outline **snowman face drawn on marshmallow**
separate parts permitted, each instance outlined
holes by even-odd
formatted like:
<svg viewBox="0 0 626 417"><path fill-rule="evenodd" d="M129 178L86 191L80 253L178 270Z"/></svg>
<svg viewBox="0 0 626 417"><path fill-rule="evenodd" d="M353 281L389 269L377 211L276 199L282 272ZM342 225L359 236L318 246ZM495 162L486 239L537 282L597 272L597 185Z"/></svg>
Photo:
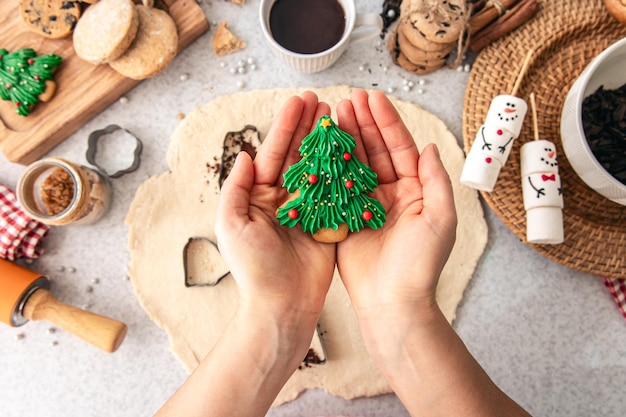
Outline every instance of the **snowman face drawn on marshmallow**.
<svg viewBox="0 0 626 417"><path fill-rule="evenodd" d="M540 160L545 163L546 167L550 172L558 170L558 163L556 155L556 150L554 144L549 144L551 145L543 147L543 152L540 157Z"/></svg>
<svg viewBox="0 0 626 417"><path fill-rule="evenodd" d="M519 136L527 110L527 105L524 100L514 96L508 95L499 95L493 99L489 108L485 122L487 126L506 130L516 138Z"/></svg>
<svg viewBox="0 0 626 417"><path fill-rule="evenodd" d="M520 156L522 180L522 184L524 196L524 204L526 209L539 206L563 207L563 203L561 183L558 171L558 166L556 156L556 147L552 142L545 140L536 140L523 144L520 150Z"/></svg>
<svg viewBox="0 0 626 417"><path fill-rule="evenodd" d="M516 108L515 107L515 103L510 102L506 102L504 107L499 113L498 111L498 116L501 121L506 121L506 122L514 120L518 118L519 117L519 113L518 113Z"/></svg>
<svg viewBox="0 0 626 417"><path fill-rule="evenodd" d="M523 144L521 151L521 165L522 175L526 175L532 173L558 173L558 162L555 143L545 140L537 140Z"/></svg>

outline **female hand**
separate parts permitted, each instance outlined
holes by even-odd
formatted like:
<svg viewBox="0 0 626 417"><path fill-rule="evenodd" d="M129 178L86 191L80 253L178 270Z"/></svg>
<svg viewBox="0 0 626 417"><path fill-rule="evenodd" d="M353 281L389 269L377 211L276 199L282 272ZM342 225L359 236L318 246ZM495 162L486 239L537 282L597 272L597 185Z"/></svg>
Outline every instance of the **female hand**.
<svg viewBox="0 0 626 417"><path fill-rule="evenodd" d="M375 362L411 415L522 416L529 414L500 390L471 355L438 308L435 296L438 279L455 241L456 215L451 184L434 145L427 146L420 155L410 134L392 104L381 92L373 92L369 95L362 90L354 90L350 101L343 101L338 108L339 122L342 129L353 135L362 146L360 156L378 173L379 185L373 194L387 209L387 222L380 231L365 230L349 235L345 241L339 243L337 256L339 271L355 308L366 345Z"/></svg>
<svg viewBox="0 0 626 417"><path fill-rule="evenodd" d="M259 314L281 315L296 313L307 315L314 326L322 307L333 274L335 262L335 246L320 244L300 230L281 227L275 216L277 207L287 199L287 192L282 186L282 173L299 159L298 148L302 139L311 131L319 117L330 112L329 105L319 102L315 94L307 92L300 97L293 97L287 101L278 114L254 161L244 152L240 153L230 174L223 186L217 214L216 231L220 250L230 268L238 287L242 306Z"/></svg>
<svg viewBox="0 0 626 417"><path fill-rule="evenodd" d="M325 245L314 241L310 235L280 226L275 216L276 209L288 196L282 185L282 172L299 157L297 150L302 138L311 131L318 118L330 111L327 104L319 103L317 96L311 92L289 99L279 112L253 163L248 153L241 152L222 188L217 214L216 231L220 251L229 266L239 292L239 306L220 339L177 392L159 410L159 416L263 417L281 389L305 357L332 278L335 264L335 245Z"/></svg>
<svg viewBox="0 0 626 417"><path fill-rule="evenodd" d="M456 216L451 184L434 145L426 147L421 156L411 135L393 105L382 92L375 91L368 95L364 90L353 90L351 98L340 103L337 110L340 128L354 136L357 142L357 157L368 165L378 174L379 186L373 194L387 210L387 220L382 229L375 231L367 229L349 235L347 239L338 245L338 268L358 316L362 318L366 315L377 316L386 311L396 312L407 306L412 312L415 307L424 306L429 308L435 305L435 293L439 275L452 249L455 240Z"/></svg>

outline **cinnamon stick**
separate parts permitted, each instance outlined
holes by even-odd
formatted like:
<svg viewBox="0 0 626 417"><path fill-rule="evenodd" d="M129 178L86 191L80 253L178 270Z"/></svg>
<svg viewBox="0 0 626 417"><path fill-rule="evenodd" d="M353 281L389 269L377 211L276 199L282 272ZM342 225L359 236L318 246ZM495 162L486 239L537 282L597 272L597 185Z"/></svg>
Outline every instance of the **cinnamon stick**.
<svg viewBox="0 0 626 417"><path fill-rule="evenodd" d="M474 15L480 12L486 6L487 0L468 0L468 3L471 8L471 14Z"/></svg>
<svg viewBox="0 0 626 417"><path fill-rule="evenodd" d="M486 28L481 31L471 40L469 48L472 52L477 52L494 41L501 38L525 23L533 17L539 10L539 3L535 0L521 0L518 4Z"/></svg>
<svg viewBox="0 0 626 417"><path fill-rule="evenodd" d="M477 33L499 17L507 10L515 5L520 0L497 0L495 1L489 1L480 12L471 17L469 22L470 30L469 28L470 35Z"/></svg>

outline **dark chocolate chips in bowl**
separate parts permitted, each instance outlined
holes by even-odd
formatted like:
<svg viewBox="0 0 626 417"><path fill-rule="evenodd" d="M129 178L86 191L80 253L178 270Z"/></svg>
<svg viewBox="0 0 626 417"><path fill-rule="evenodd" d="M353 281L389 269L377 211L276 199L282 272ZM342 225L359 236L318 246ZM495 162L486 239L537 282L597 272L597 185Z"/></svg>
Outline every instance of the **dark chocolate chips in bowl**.
<svg viewBox="0 0 626 417"><path fill-rule="evenodd" d="M582 120L585 133L589 146L595 157L605 170L620 182L626 185L626 84L616 89L605 89L602 85L592 94L585 98L582 105Z"/></svg>

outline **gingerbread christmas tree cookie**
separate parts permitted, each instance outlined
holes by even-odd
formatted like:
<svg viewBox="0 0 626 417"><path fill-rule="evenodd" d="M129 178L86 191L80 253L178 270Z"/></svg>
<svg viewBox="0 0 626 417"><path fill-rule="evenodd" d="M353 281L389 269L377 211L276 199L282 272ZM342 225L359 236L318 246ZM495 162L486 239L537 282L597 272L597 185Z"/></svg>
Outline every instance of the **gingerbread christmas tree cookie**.
<svg viewBox="0 0 626 417"><path fill-rule="evenodd" d="M56 84L53 80L53 72L63 59L59 56L52 54L37 56L34 50L29 48L24 48L10 54L6 49L0 49L0 99L7 101L13 101L18 115L27 116L35 105L40 101L46 101L50 99L56 89Z"/></svg>
<svg viewBox="0 0 626 417"><path fill-rule="evenodd" d="M341 241L347 237L348 232L356 232L367 226L373 229L381 228L386 219L385 210L380 202L368 195L378 186L377 175L372 169L358 160L353 153L356 144L354 138L340 129L329 116L323 116L319 120L314 130L304 138L299 149L302 159L287 170L284 175L284 187L293 195L291 200L278 209L277 217L281 225L292 227L299 224L305 232L311 233L316 240L329 243Z"/></svg>

